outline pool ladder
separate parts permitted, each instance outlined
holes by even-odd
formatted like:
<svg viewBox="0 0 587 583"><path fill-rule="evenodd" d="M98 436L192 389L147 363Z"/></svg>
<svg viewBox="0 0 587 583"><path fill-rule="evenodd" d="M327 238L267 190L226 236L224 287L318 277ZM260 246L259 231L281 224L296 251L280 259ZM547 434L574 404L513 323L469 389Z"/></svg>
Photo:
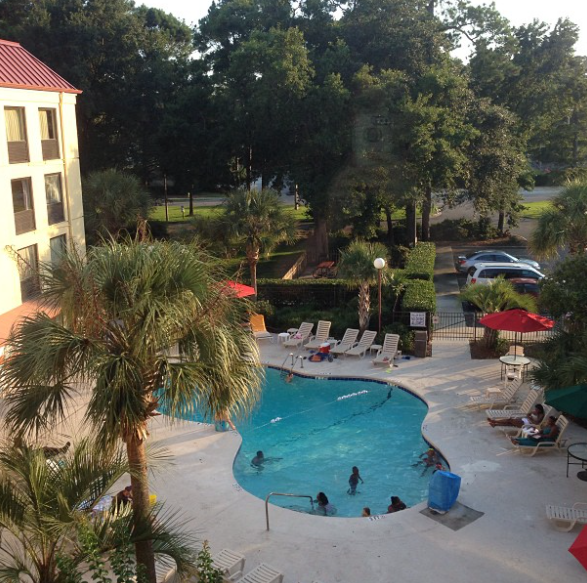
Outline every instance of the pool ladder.
<svg viewBox="0 0 587 583"><path fill-rule="evenodd" d="M300 362L300 368L303 369L304 367L304 356L299 353L299 349L298 352L294 353L292 352L287 355L283 361L281 367L282 371L280 376L286 376L286 370L288 374L293 373L294 368L298 361ZM290 366L288 371L286 364L287 360L291 358Z"/></svg>
<svg viewBox="0 0 587 583"><path fill-rule="evenodd" d="M265 500L266 522L266 530L268 531L270 530L269 521L269 500L271 496L296 497L305 498L309 498L311 505L313 511L314 509L314 501L313 497L309 495L305 495L289 493L271 492L266 496Z"/></svg>

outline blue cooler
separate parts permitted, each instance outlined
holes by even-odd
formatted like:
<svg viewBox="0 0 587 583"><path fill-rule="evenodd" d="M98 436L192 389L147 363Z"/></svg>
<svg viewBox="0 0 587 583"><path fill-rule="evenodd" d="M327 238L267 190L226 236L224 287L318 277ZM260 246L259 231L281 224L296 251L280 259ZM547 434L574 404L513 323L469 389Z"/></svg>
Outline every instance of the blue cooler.
<svg viewBox="0 0 587 583"><path fill-rule="evenodd" d="M429 486L429 490L428 507L433 510L440 512L446 512L450 510L457 500L460 488L461 478L457 475L446 471L438 470L432 475Z"/></svg>

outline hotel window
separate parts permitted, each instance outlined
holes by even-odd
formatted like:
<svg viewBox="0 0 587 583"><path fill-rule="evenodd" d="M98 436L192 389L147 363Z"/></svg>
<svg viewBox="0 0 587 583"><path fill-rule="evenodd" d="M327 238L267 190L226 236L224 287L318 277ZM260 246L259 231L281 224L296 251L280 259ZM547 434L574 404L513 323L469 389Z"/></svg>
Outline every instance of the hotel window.
<svg viewBox="0 0 587 583"><path fill-rule="evenodd" d="M66 235L61 235L50 239L50 260L52 265L56 266L60 264L63 257L67 250L67 240Z"/></svg>
<svg viewBox="0 0 587 583"><path fill-rule="evenodd" d="M6 107L5 112L6 133L8 146L9 163L20 163L29 161L29 156L26 132L25 112L24 108Z"/></svg>
<svg viewBox="0 0 587 583"><path fill-rule="evenodd" d="M51 174L45 176L45 184L48 220L49 225L65 221L62 192L61 179L61 174Z"/></svg>
<svg viewBox="0 0 587 583"><path fill-rule="evenodd" d="M38 295L40 290L38 268L38 263L37 244L18 250L18 267L21 291L22 301L27 301L33 299Z"/></svg>
<svg viewBox="0 0 587 583"><path fill-rule="evenodd" d="M56 159L60 158L59 151L59 146L57 136L56 111L53 109L39 109L39 116L41 139L43 159L46 160Z"/></svg>
<svg viewBox="0 0 587 583"><path fill-rule="evenodd" d="M29 178L15 179L11 182L16 235L35 230L36 226L35 221L31 182Z"/></svg>

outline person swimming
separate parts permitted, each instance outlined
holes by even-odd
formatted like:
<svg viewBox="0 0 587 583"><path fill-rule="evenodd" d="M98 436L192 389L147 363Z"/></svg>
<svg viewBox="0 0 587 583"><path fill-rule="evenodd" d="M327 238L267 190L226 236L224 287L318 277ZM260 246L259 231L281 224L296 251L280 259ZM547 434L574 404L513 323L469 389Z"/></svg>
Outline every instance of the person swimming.
<svg viewBox="0 0 587 583"><path fill-rule="evenodd" d="M251 461L251 466L259 469L263 469L264 464L276 462L283 459L280 457L265 457L265 456L262 450L258 450L254 456Z"/></svg>

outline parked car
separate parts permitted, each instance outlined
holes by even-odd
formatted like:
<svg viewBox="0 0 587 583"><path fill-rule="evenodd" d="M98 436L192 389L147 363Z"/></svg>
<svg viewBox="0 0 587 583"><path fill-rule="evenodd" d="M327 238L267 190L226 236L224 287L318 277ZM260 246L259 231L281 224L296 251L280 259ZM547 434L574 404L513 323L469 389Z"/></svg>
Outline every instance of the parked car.
<svg viewBox="0 0 587 583"><path fill-rule="evenodd" d="M467 273L471 267L478 263L489 263L493 262L502 263L524 263L530 265L535 269L540 270L540 266L538 262L530 259L519 259L505 252L497 250L492 250L484 249L484 250L471 253L465 256L460 254L455 262L456 270L461 273Z"/></svg>
<svg viewBox="0 0 587 583"><path fill-rule="evenodd" d="M518 278L527 278L537 280L541 279L545 277L541 272L527 264L521 263L477 263L468 270L467 285L476 283L485 284L499 276L503 276L507 279Z"/></svg>
<svg viewBox="0 0 587 583"><path fill-rule="evenodd" d="M540 287L538 283L538 280L530 278L520 278L516 277L509 280L511 282L518 293L531 295L536 298L538 298L540 294Z"/></svg>

